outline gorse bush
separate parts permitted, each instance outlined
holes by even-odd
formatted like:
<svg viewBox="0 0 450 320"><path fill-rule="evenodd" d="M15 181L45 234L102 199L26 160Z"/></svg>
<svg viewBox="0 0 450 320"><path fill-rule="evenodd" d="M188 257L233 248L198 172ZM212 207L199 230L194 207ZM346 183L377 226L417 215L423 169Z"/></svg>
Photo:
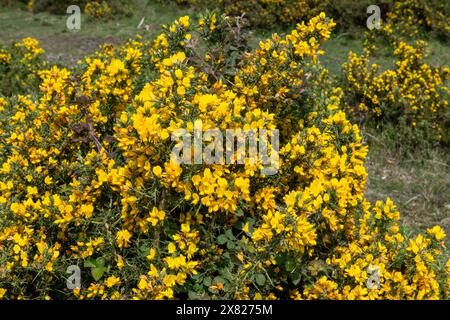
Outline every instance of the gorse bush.
<svg viewBox="0 0 450 320"><path fill-rule="evenodd" d="M8 46L0 46L0 93L7 96L19 93L30 93L38 90L39 79L38 70L44 67L45 63L42 58L44 51L43 49L39 47L39 43L37 40L30 38L25 38L20 41L13 43Z"/></svg>
<svg viewBox="0 0 450 320"><path fill-rule="evenodd" d="M92 19L101 19L109 17L111 14L111 7L105 2L88 2L85 7L85 13Z"/></svg>
<svg viewBox="0 0 450 320"><path fill-rule="evenodd" d="M219 8L228 15L237 16L244 14L254 28L270 29L276 27L288 27L301 20L307 20L322 11L335 20L338 28L348 30L356 28L365 28L368 15L366 10L371 5L376 4L368 0L357 1L347 0L257 0L244 1L234 0L173 0L179 4L187 4L201 8ZM447 2L436 0L402 0L398 1L388 0L383 0L376 3L380 8L383 22L396 32L402 34L415 35L424 31L429 32L446 40L450 34L450 22L449 18L450 7Z"/></svg>
<svg viewBox="0 0 450 320"><path fill-rule="evenodd" d="M427 299L448 298L450 265L443 245L444 231L438 226L428 229L426 233L411 237L400 229L398 212L390 199L370 204L364 196L366 177L364 162L367 152L357 126L349 121L343 111L343 90L333 86L319 60L321 43L329 38L335 23L322 13L283 36L275 34L248 53L240 35L240 20L209 13L197 22L184 16L169 26L152 42L137 37L117 49L109 46L82 61L76 70L53 67L42 70L39 94L35 97L18 95L0 101L0 298L79 299L247 298L268 299ZM206 128L280 130L279 168L276 174L266 175L261 171L263 163L225 164L180 164L171 160L170 153L176 144L170 136L180 128L192 132L201 125ZM70 290L66 287L66 270L72 264L82 268L81 288ZM217 50L226 38L230 50L237 52L230 58ZM265 141L273 148L272 139Z"/></svg>
<svg viewBox="0 0 450 320"><path fill-rule="evenodd" d="M224 0L212 1L214 0L174 0L179 4L189 5L201 8L206 8L204 7L219 9L229 16L240 16L244 15L249 22L251 26L264 29L270 29L276 27L283 27L290 26L301 20L314 16L315 13L319 13L324 6L319 4L322 1L312 0L254 0L246 1Z"/></svg>
<svg viewBox="0 0 450 320"><path fill-rule="evenodd" d="M224 0L220 1L214 1L215 6L219 5L223 9L226 14L233 15L242 15L244 12L246 19L248 19L252 26L263 28L272 28L278 26L276 25L287 26L292 25L306 17L311 8L306 0L293 0L271 1L259 1L261 0L243 1Z"/></svg>
<svg viewBox="0 0 450 320"><path fill-rule="evenodd" d="M383 27L392 33L412 36L416 36L421 32L427 32L435 35L445 40L450 37L450 6L448 2L436 0L405 0L401 1L395 1L387 15L387 24Z"/></svg>
<svg viewBox="0 0 450 320"><path fill-rule="evenodd" d="M378 127L388 123L398 126L399 137L407 137L402 141L416 145L426 143L437 144L435 143L448 144L450 136L448 128L450 121L450 109L448 105L449 92L448 80L450 76L450 68L446 65L435 67L425 62L427 54L427 43L423 40L415 40L413 36L418 34L418 28L406 28L402 21L397 22L391 14L389 22L382 24L380 30L374 30L365 33L364 49L361 55L350 52L347 60L342 67L342 74L340 86L344 88L346 107L355 120L362 122L368 121L373 123ZM395 59L392 67L381 66L370 62L378 56L386 53L387 50Z"/></svg>
<svg viewBox="0 0 450 320"><path fill-rule="evenodd" d="M99 19L110 18L114 16L129 15L131 14L131 8L135 5L132 0L75 0L70 2L59 0L29 0L28 6L34 13L47 12L54 14L66 14L67 8L71 5L76 5L92 19Z"/></svg>
<svg viewBox="0 0 450 320"><path fill-rule="evenodd" d="M366 118L380 124L388 122L397 124L401 127L410 127L422 133L421 139L432 141L443 141L448 138L445 131L449 129L445 124L449 119L448 97L450 92L447 82L450 76L450 69L446 67L433 67L423 62L425 51L425 42L419 41L414 45L408 45L405 41L394 42L394 56L398 58L392 69L380 70L380 66L376 64L370 64L371 53L368 49L360 56L350 52L348 60L343 66L343 75L346 100L349 109L360 120Z"/></svg>
<svg viewBox="0 0 450 320"><path fill-rule="evenodd" d="M28 3L28 8L32 10L34 14L35 13L44 12L48 12L54 14L66 14L67 8L71 5L85 6L89 1L85 0L78 0L72 1L69 5L67 1L57 0L30 0Z"/></svg>

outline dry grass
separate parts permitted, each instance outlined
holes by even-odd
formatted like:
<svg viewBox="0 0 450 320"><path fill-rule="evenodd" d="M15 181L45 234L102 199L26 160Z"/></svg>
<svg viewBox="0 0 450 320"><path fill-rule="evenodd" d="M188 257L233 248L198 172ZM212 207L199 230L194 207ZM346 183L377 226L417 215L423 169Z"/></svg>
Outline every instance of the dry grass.
<svg viewBox="0 0 450 320"><path fill-rule="evenodd" d="M411 152L405 152L395 147L391 137L384 133L374 135L368 132L369 154L366 165L369 176L366 193L367 197L372 201L389 197L396 203L401 214L402 224L413 232L422 231L436 224L444 228L446 234L450 236L450 167L449 150L444 148L432 148ZM447 246L450 246L450 237L447 237Z"/></svg>

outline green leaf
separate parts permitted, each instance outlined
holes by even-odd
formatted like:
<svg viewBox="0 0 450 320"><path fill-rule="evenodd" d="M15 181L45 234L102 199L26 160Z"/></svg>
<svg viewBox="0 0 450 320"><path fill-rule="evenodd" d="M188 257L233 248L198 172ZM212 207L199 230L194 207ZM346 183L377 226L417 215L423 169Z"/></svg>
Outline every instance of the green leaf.
<svg viewBox="0 0 450 320"><path fill-rule="evenodd" d="M275 257L276 263L278 265L284 265L286 260L287 255L283 253L284 254L280 254Z"/></svg>
<svg viewBox="0 0 450 320"><path fill-rule="evenodd" d="M211 277L205 277L203 281L203 284L208 287L210 286L212 281Z"/></svg>
<svg viewBox="0 0 450 320"><path fill-rule="evenodd" d="M227 248L231 250L235 248L235 246L234 242L230 241L228 241L227 244Z"/></svg>
<svg viewBox="0 0 450 320"><path fill-rule="evenodd" d="M193 290L196 292L198 292L202 290L203 289L203 285L199 283L197 283L193 286Z"/></svg>
<svg viewBox="0 0 450 320"><path fill-rule="evenodd" d="M197 300L201 299L201 296L197 293L193 291L189 291L188 294L189 299L192 300Z"/></svg>
<svg viewBox="0 0 450 320"><path fill-rule="evenodd" d="M231 229L227 229L229 230L226 230L225 234L228 238L228 239L232 240L236 238L235 237Z"/></svg>
<svg viewBox="0 0 450 320"><path fill-rule="evenodd" d="M298 285L301 280L302 277L300 273L299 276L295 279L292 280L292 285L293 283L296 287Z"/></svg>
<svg viewBox="0 0 450 320"><path fill-rule="evenodd" d="M94 279L97 281L101 279L103 275L106 270L106 268L104 267L96 267L91 269L91 273Z"/></svg>
<svg viewBox="0 0 450 320"><path fill-rule="evenodd" d="M88 258L88 259L84 261L84 268L95 268L96 266L95 262L92 258Z"/></svg>
<svg viewBox="0 0 450 320"><path fill-rule="evenodd" d="M200 274L193 275L192 274L191 279L197 282L200 281L202 281L203 277L203 275L199 273Z"/></svg>
<svg viewBox="0 0 450 320"><path fill-rule="evenodd" d="M102 267L104 266L106 262L105 258L101 257L100 257L96 259L96 267Z"/></svg>
<svg viewBox="0 0 450 320"><path fill-rule="evenodd" d="M220 245L222 245L226 243L228 239L227 238L226 236L222 234L223 235L219 235L217 238L217 243Z"/></svg>
<svg viewBox="0 0 450 320"><path fill-rule="evenodd" d="M288 258L285 263L285 265L286 271L290 272L294 270L295 266L295 263L293 259L289 258Z"/></svg>
<svg viewBox="0 0 450 320"><path fill-rule="evenodd" d="M256 282L259 286L264 286L264 285L266 281L266 277L262 274L256 274L255 278Z"/></svg>
<svg viewBox="0 0 450 320"><path fill-rule="evenodd" d="M146 256L148 255L150 249L150 245L147 243L145 243L141 245L139 249L140 249L141 253L142 254Z"/></svg>

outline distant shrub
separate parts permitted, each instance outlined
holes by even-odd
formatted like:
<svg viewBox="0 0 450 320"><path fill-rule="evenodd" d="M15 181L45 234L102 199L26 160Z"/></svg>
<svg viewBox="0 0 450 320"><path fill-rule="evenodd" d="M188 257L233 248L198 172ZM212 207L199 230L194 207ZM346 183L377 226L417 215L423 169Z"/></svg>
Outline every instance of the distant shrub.
<svg viewBox="0 0 450 320"><path fill-rule="evenodd" d="M29 8L35 13L44 12L48 12L54 14L66 14L67 7L70 5L84 6L87 0L76 0L72 1L68 5L67 1L59 0L31 0L29 3Z"/></svg>
<svg viewBox="0 0 450 320"><path fill-rule="evenodd" d="M390 31L396 35L402 35L415 36L422 32L426 32L439 37L445 40L450 38L450 2L437 0L404 0L400 1L395 1L387 15L387 24L384 28Z"/></svg>
<svg viewBox="0 0 450 320"><path fill-rule="evenodd" d="M377 4L380 8L383 21L401 33L415 34L420 31L429 32L446 40L450 33L450 5L448 1L432 0L382 0L375 3L370 0L363 0L359 1L349 0L254 0L247 1L233 0L171 0L179 4L189 4L196 7L219 8L228 15L245 15L253 27L265 29L272 29L276 27L289 27L302 20L306 20L323 11L335 20L338 28L348 30L359 28L365 28L368 16L367 9L370 5Z"/></svg>
<svg viewBox="0 0 450 320"><path fill-rule="evenodd" d="M24 6L30 1L28 0L0 0L0 7L2 6L7 7L20 6Z"/></svg>
<svg viewBox="0 0 450 320"><path fill-rule="evenodd" d="M408 132L406 136L412 141L426 140L433 142L448 142L448 135L449 107L448 103L450 91L447 81L450 77L450 69L446 67L432 67L424 62L426 44L423 40L410 45L401 40L393 42L394 55L397 59L393 68L385 69L378 65L369 63L376 46L372 44L359 56L350 52L348 60L343 66L343 86L348 110L359 120L368 120L380 125L387 122L397 125L400 133ZM411 135L410 131L415 131L416 135Z"/></svg>
<svg viewBox="0 0 450 320"><path fill-rule="evenodd" d="M39 45L39 43L36 39L30 38L23 38L22 40L14 43L9 46L0 47L0 93L6 96L17 94L31 93L38 90L39 77L37 71L44 67L45 64L42 58L44 51Z"/></svg>
<svg viewBox="0 0 450 320"><path fill-rule="evenodd" d="M107 18L111 16L111 7L105 2L101 2L89 1L85 6L84 13L85 11L86 15L92 19L103 19Z"/></svg>
<svg viewBox="0 0 450 320"><path fill-rule="evenodd" d="M69 5L78 5L90 18L103 18L121 15L127 15L131 12L130 8L134 5L132 0L74 0L69 3L63 0L32 0L29 5L34 13L43 12L48 12L54 14L66 14L66 11Z"/></svg>
<svg viewBox="0 0 450 320"><path fill-rule="evenodd" d="M315 1L317 8L327 13L331 17L336 20L337 27L343 30L349 30L366 28L366 22L369 15L367 12L367 8L371 5L375 4L380 7L382 20L385 17L387 12L389 12L393 2L392 0L383 0L374 2L373 0L361 0L357 1L351 0L323 0L321 1Z"/></svg>

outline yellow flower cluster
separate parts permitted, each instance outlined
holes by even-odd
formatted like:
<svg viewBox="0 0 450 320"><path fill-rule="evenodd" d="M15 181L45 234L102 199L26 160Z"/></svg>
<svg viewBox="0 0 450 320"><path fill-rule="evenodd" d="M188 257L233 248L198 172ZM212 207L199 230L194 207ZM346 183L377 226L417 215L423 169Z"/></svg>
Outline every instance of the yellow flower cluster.
<svg viewBox="0 0 450 320"><path fill-rule="evenodd" d="M42 48L39 47L39 43L36 39L30 38L23 38L22 40L14 43L7 47L0 47L0 87L3 94L7 96L11 95L14 93L31 93L32 91L37 89L38 78L36 71L44 67L44 64L41 59L44 52Z"/></svg>
<svg viewBox="0 0 450 320"><path fill-rule="evenodd" d="M3 65L9 65L11 62L11 54L4 49L1 49L0 52L0 63Z"/></svg>
<svg viewBox="0 0 450 320"><path fill-rule="evenodd" d="M55 66L39 70L40 88L35 96L19 95L0 101L0 298L90 299L255 298L261 299L316 298L357 299L443 298L449 296L449 262L445 270L444 233L439 227L431 227L425 235L408 238L398 227L399 214L389 199L371 205L364 197L366 174L364 162L367 152L357 126L351 123L342 110L343 90L331 86L326 71L319 63L320 43L329 38L335 23L322 13L283 36L275 34L250 53L244 51L234 73L227 73L227 61L211 59L216 53L196 48L188 36L194 32L205 37L205 41L223 38L223 29L209 26L226 24L228 18L210 15L196 22L184 16L166 28L152 43L139 37L118 48L107 47L80 62L73 71ZM263 162L241 164L174 163L170 156L174 144L170 136L182 128L191 133L200 128L280 130L279 171L271 177L262 173ZM81 288L70 290L66 287L67 267L81 265ZM192 147L190 157L197 157Z"/></svg>
<svg viewBox="0 0 450 320"><path fill-rule="evenodd" d="M109 17L111 14L111 8L108 4L108 3L103 1L101 2L94 1L90 1L85 5L84 10L87 16L92 19L103 19Z"/></svg>
<svg viewBox="0 0 450 320"><path fill-rule="evenodd" d="M266 28L272 28L278 26L290 26L301 20L306 20L326 9L329 1L310 0L312 1L300 0L249 0L245 1L223 0L175 0L176 3L184 5L188 4L201 9L209 8L214 9L218 8L227 15L232 16L240 16L245 14L245 18L253 27Z"/></svg>
<svg viewBox="0 0 450 320"><path fill-rule="evenodd" d="M401 1L394 1L391 9L388 13L386 19L386 26L383 27L388 30L389 33L401 34L411 36L417 36L419 33L424 31L433 32L438 36L444 39L448 39L450 36L450 19L448 16L448 8L446 8L444 3L424 0L403 0Z"/></svg>
<svg viewBox="0 0 450 320"><path fill-rule="evenodd" d="M348 60L343 66L344 81L342 85L345 89L346 99L350 112L361 117L381 122L389 122L427 130L430 139L438 141L443 140L446 134L445 121L445 115L448 111L448 98L450 91L447 81L450 76L450 69L446 67L433 67L423 61L426 45L424 41L417 41L414 46L400 40L393 43L394 55L397 59L392 69L382 70L378 64L370 64L371 54L374 48L367 48L360 57L351 51Z"/></svg>
<svg viewBox="0 0 450 320"><path fill-rule="evenodd" d="M366 10L371 3L367 1L339 0L249 0L245 1L225 0L174 0L179 4L188 4L200 9L218 9L230 16L239 16L244 15L250 26L268 30L280 26L290 26L298 21L310 19L322 11L337 21L339 28L351 30L364 27L368 16ZM416 36L426 32L443 39L447 39L450 35L450 19L448 15L448 8L443 1L417 0L383 0L377 4L382 8L383 21L382 26L393 35L400 35Z"/></svg>

